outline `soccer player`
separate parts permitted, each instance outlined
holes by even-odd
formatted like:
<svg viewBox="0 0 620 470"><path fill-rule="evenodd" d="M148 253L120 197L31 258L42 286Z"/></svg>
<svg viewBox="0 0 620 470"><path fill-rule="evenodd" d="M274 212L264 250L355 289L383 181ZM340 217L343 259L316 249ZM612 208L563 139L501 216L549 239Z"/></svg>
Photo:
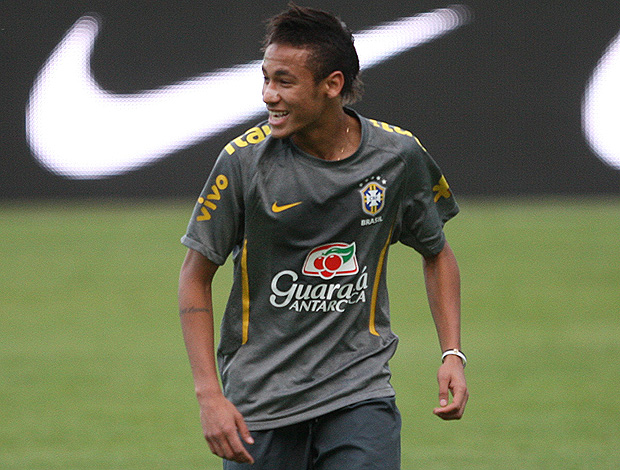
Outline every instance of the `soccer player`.
<svg viewBox="0 0 620 470"><path fill-rule="evenodd" d="M396 349L398 338L391 330L385 269L390 245L400 241L421 253L428 298L443 353L438 373L439 405L433 412L445 420L461 418L468 398L464 369L466 359L460 350L460 279L455 257L443 234L443 224L459 211L440 169L413 135L400 127L364 117L347 107L359 95L359 64L351 33L339 19L322 11L290 5L288 10L271 19L265 41L263 67L263 97L269 117L224 147L198 200L182 242L189 248L180 273L179 298L181 322L197 393L204 435L212 452L224 459L224 469L254 468L268 470L346 470L367 469L394 470L400 468L400 416L396 406L388 364ZM211 289L213 276L231 253L234 261L234 279L222 322L217 358L222 387L217 374Z"/></svg>

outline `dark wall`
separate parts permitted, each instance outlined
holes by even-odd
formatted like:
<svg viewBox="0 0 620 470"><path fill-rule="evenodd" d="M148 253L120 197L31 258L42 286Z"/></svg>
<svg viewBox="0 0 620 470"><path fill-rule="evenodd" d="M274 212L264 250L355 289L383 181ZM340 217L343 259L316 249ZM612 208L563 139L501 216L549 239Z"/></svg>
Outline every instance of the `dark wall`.
<svg viewBox="0 0 620 470"><path fill-rule="evenodd" d="M472 195L561 194L620 194L620 172L600 160L587 144L582 128L582 103L585 87L604 51L620 30L620 4L617 0L547 2L521 1L462 1L473 15L470 22L450 34L413 49L364 72L365 96L355 107L360 113L413 131L441 165L456 193ZM90 64L99 86L112 93L132 95L145 90L152 90L218 69L259 59L265 19L284 8L287 1L190 1L136 0L129 2L93 1L2 2L0 18L2 109L0 123L0 198L19 198L132 196L141 197L193 196L199 191L221 147L261 118L244 122L170 155L146 167L97 180L68 178L46 170L35 159L26 139L26 108L33 83L41 67L70 27L83 15L95 12L103 22ZM385 22L447 6L450 2L416 1L351 2L347 0L312 1L298 3L326 9L340 15L355 32ZM204 114L222 112L205 102Z"/></svg>

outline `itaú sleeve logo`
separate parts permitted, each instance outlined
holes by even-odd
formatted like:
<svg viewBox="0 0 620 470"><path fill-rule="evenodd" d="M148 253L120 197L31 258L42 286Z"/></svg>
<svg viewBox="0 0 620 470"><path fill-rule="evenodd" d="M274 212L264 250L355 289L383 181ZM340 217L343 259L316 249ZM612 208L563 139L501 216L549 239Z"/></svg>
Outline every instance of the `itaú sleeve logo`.
<svg viewBox="0 0 620 470"><path fill-rule="evenodd" d="M612 41L597 65L586 88L582 103L582 121L583 131L587 141L592 149L603 162L616 169L620 169L620 32Z"/></svg>
<svg viewBox="0 0 620 470"><path fill-rule="evenodd" d="M161 88L129 94L113 94L101 88L92 74L90 60L100 27L96 18L87 16L79 19L54 50L40 71L33 85L26 111L26 134L33 155L47 170L71 179L98 179L122 174L155 162L177 151L209 138L229 128L255 118L266 110L261 98L262 75L260 60L209 73ZM355 43L363 70L372 67L403 52L428 42L460 27L469 21L469 11L464 5L455 5L387 23L356 33Z"/></svg>
<svg viewBox="0 0 620 470"><path fill-rule="evenodd" d="M355 253L355 243L348 244L344 243L332 243L314 248L307 256L303 266L302 272L306 275L311 276L318 276L324 279L330 279L335 276L344 276L358 273L359 269Z"/></svg>

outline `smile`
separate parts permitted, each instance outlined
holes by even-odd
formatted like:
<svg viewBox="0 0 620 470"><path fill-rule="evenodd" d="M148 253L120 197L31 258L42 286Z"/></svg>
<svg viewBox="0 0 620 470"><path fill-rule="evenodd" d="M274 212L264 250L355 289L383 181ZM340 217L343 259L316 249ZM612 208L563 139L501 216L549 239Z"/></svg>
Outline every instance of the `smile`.
<svg viewBox="0 0 620 470"><path fill-rule="evenodd" d="M289 114L288 111L273 111L269 110L269 114L270 118L278 119L286 116Z"/></svg>

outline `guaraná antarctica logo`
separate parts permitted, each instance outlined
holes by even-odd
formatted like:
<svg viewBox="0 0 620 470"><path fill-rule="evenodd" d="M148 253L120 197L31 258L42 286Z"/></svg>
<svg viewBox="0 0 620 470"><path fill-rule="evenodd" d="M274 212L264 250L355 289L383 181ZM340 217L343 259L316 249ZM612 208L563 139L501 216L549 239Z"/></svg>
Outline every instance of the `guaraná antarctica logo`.
<svg viewBox="0 0 620 470"><path fill-rule="evenodd" d="M300 312L327 312L331 311L344 312L347 305L351 305L366 301L366 291L368 287L368 274L365 267L360 271L356 256L356 247L354 242L350 244L337 242L322 245L311 250L305 259L302 272L305 276L318 277L328 282L337 276L359 275L347 282L342 284L336 282L306 283L301 280L299 274L292 270L283 270L274 276L271 283L270 303L275 307Z"/></svg>
<svg viewBox="0 0 620 470"><path fill-rule="evenodd" d="M320 246L311 251L306 258L303 268L303 274L311 276L319 276L324 279L330 279L335 276L341 276L345 275L356 274L359 270L355 253L355 243L350 244L342 243L333 243Z"/></svg>

